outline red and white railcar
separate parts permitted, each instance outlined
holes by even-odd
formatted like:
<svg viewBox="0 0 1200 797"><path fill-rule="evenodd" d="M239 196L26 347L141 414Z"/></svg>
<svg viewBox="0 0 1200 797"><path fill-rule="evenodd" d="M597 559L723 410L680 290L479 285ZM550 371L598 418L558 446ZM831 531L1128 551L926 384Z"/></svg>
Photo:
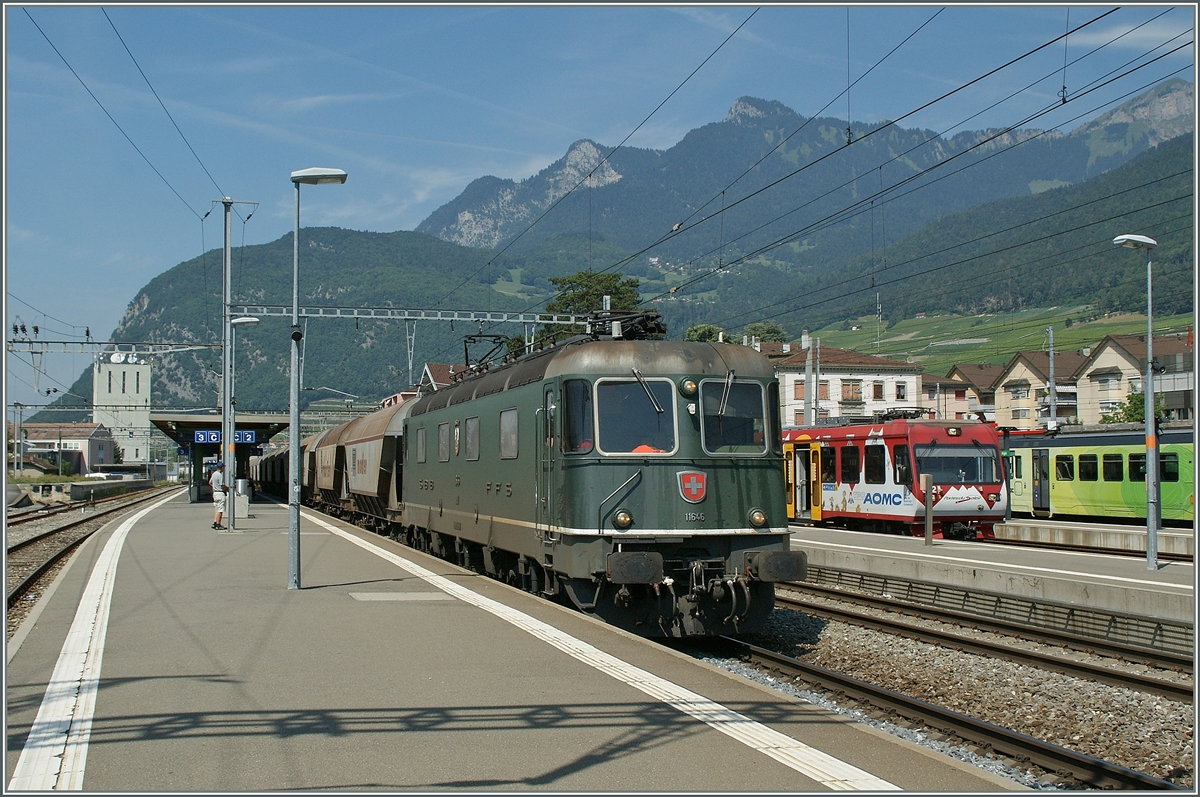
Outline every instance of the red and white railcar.
<svg viewBox="0 0 1200 797"><path fill-rule="evenodd" d="M980 422L896 419L866 424L783 429L785 477L789 518L859 530L924 536L926 496L921 487L921 474L930 474L934 537L970 539L993 537L993 525L1004 520L1007 501L999 438L993 426Z"/></svg>

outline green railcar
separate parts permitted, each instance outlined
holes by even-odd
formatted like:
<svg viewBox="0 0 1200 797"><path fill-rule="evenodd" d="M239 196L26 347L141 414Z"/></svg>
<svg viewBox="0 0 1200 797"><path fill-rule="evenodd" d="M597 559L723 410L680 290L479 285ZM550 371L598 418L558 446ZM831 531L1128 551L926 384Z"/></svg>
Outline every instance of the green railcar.
<svg viewBox="0 0 1200 797"><path fill-rule="evenodd" d="M593 335L523 357L509 364L465 376L461 381L415 400L404 421L402 478L398 493L404 541L544 595L557 597L639 635L676 637L759 630L774 606L773 582L803 578L806 556L790 549L782 482L778 384L768 360L751 348L736 345L625 339Z"/></svg>
<svg viewBox="0 0 1200 797"><path fill-rule="evenodd" d="M1008 471L1011 481L1013 514L1023 516L1113 522L1145 522L1147 513L1146 488L1146 441L1142 425L1122 424L1111 429L1067 428L1054 435L1039 433L1012 433L1008 441ZM1165 525L1190 526L1194 520L1194 446L1191 425L1167 424L1158 435L1160 516Z"/></svg>

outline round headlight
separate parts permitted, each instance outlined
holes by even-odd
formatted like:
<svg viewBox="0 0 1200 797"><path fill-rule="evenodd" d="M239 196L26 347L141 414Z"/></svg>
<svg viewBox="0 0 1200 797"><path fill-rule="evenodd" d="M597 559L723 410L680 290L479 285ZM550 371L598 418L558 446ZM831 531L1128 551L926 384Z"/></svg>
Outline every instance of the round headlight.
<svg viewBox="0 0 1200 797"><path fill-rule="evenodd" d="M749 519L752 526L761 527L765 525L767 521L765 514L760 509L755 509L750 512Z"/></svg>
<svg viewBox="0 0 1200 797"><path fill-rule="evenodd" d="M681 393L686 396L694 396L697 391L697 383L689 378L681 381L680 388Z"/></svg>
<svg viewBox="0 0 1200 797"><path fill-rule="evenodd" d="M625 529L631 526L633 521L632 516L628 510L620 509L613 515L613 522L614 526L620 529Z"/></svg>

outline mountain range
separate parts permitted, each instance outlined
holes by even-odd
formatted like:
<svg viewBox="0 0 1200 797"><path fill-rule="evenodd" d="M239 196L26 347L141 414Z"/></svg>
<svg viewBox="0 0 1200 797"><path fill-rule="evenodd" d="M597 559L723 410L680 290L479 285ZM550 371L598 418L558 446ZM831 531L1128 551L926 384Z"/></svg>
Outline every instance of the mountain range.
<svg viewBox="0 0 1200 797"><path fill-rule="evenodd" d="M333 228L301 229L301 303L328 306L533 310L550 297L549 277L609 268L640 279L643 299L661 310L674 338L695 323L716 323L730 330L763 318L778 319L791 334L875 312L877 299L892 319L930 310L967 313L1002 307L1073 303L1135 310L1145 298L1137 264L1113 251L1111 238L1128 231L1157 237L1156 273L1172 274L1189 289L1155 293L1179 312L1192 308L1193 84L1173 79L1066 133L1033 129L972 131L941 139L936 133L883 123L859 127L834 118L804 118L777 102L741 97L722 120L692 131L668 151L620 149L605 159L607 148L590 141L576 142L560 160L522 182L482 176L410 232L372 233ZM409 386L404 323L321 319L310 323L305 340L304 386L329 387L371 400ZM212 343L219 340L221 253L215 250L166 270L137 292L111 340ZM287 318L266 318L237 336L238 408L277 410L287 405ZM291 233L275 241L239 250L233 277L233 303L290 305ZM214 406L219 353L212 350L155 356L152 403L161 406ZM444 323L416 326L415 377L425 361L460 362L464 335L481 331L514 335L519 329L452 329ZM90 396L90 368L70 390ZM306 403L329 395L306 390Z"/></svg>

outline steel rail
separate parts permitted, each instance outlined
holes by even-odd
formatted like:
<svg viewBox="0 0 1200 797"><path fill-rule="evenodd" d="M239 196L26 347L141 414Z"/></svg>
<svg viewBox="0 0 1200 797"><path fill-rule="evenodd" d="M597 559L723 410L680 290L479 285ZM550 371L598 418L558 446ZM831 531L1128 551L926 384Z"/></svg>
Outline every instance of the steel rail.
<svg viewBox="0 0 1200 797"><path fill-rule="evenodd" d="M150 494L141 496L116 506L110 507L85 516L48 530L6 547L6 552L9 556L14 553L57 534L83 524L123 510L152 499L177 488L172 486L156 490ZM38 519L54 516L58 513L47 515L42 515Z"/></svg>
<svg viewBox="0 0 1200 797"><path fill-rule="evenodd" d="M1103 655L1160 669L1172 669L1192 673L1194 668L1193 658L1187 655L1151 649L1079 634L973 614L961 611L862 594L806 582L790 582L781 586L797 591L821 595L834 599L869 607L952 624L965 625L980 630L1020 637L1037 643L1063 646L1075 650Z"/></svg>
<svg viewBox="0 0 1200 797"><path fill-rule="evenodd" d="M39 579L64 557L100 529L98 528L83 534L55 552L38 565L6 594L6 610L10 610L19 599L24 596ZM149 501L175 488L164 488L126 503L98 512L42 533L7 548L5 552L8 556L77 526L126 510L136 505Z"/></svg>
<svg viewBox="0 0 1200 797"><path fill-rule="evenodd" d="M944 708L864 681L728 637L720 638L742 660L760 663L778 672L798 677L807 682L895 712L911 720L922 722L1015 759L1028 761L1043 769L1063 775L1097 788L1115 788L1145 790L1185 790L1181 786L1007 729Z"/></svg>
<svg viewBox="0 0 1200 797"><path fill-rule="evenodd" d="M119 500L146 489L155 489L151 487L140 487L128 492L104 497L94 500L88 499L52 506L45 506L33 509L15 516L10 516L7 521L7 526L11 527L51 517L85 506L92 506Z"/></svg>
<svg viewBox="0 0 1200 797"><path fill-rule="evenodd" d="M82 535L54 553L39 565L10 591L6 594L6 609L12 609L15 603L28 592L35 583L58 562L100 529L96 529Z"/></svg>
<svg viewBox="0 0 1200 797"><path fill-rule="evenodd" d="M961 635L932 629L916 627L900 621L877 617L822 604L776 596L778 605L888 633L902 636L931 644L952 648L990 658L999 658L1056 672L1066 675L1159 695L1176 701L1189 703L1193 702L1193 686L1128 672L1042 653L1014 648L1007 644L969 638Z"/></svg>

